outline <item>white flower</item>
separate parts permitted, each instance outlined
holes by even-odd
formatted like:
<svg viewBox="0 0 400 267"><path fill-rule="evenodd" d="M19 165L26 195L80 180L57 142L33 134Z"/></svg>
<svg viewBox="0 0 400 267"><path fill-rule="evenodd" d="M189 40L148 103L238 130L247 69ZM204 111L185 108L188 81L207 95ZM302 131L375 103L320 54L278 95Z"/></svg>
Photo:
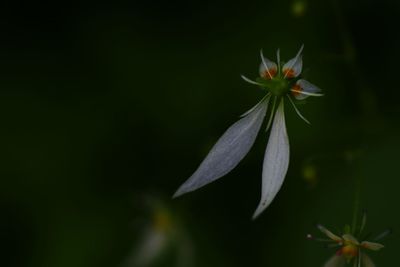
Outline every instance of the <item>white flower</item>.
<svg viewBox="0 0 400 267"><path fill-rule="evenodd" d="M289 143L286 129L284 111L284 101L285 95L298 115L304 120L309 123L300 113L292 99L302 100L310 96L322 96L318 87L300 78L302 67L302 46L296 56L281 66L279 48L277 52L277 64L264 57L261 50L261 62L259 69L259 77L254 81L242 76L245 81L259 86L267 91L263 99L251 109L241 116L242 118L230 127L217 142L195 172L175 193L174 197L193 191L225 175L238 165L253 145L271 102L270 114L267 125L267 131L272 123L271 131L264 159L262 177L262 191L260 203L252 217L255 218L268 207L280 189L285 178L289 162Z"/></svg>

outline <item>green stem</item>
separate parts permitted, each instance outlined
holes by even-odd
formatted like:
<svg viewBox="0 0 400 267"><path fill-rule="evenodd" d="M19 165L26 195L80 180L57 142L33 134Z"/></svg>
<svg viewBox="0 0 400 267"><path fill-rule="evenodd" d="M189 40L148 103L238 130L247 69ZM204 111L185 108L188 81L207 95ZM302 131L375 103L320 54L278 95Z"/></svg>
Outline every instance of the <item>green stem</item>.
<svg viewBox="0 0 400 267"><path fill-rule="evenodd" d="M357 175L357 177L355 183L354 201L353 212L353 217L351 230L353 235L357 234L356 233L358 223L359 211L360 206L361 190L361 176Z"/></svg>

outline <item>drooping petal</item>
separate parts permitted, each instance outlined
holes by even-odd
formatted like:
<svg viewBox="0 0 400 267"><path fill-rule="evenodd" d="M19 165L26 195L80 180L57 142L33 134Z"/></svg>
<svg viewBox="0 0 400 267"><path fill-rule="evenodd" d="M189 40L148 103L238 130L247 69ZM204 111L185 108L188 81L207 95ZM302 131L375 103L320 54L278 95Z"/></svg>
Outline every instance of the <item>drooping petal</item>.
<svg viewBox="0 0 400 267"><path fill-rule="evenodd" d="M289 95L287 95L287 97L292 105L295 111L300 118L304 120L307 124L311 124L301 113L298 109L293 101Z"/></svg>
<svg viewBox="0 0 400 267"><path fill-rule="evenodd" d="M376 266L368 255L364 253L362 253L361 256L362 262L364 267L374 267Z"/></svg>
<svg viewBox="0 0 400 267"><path fill-rule="evenodd" d="M243 75L241 75L241 78L245 81L251 84L255 85L262 86L262 84L252 80Z"/></svg>
<svg viewBox="0 0 400 267"><path fill-rule="evenodd" d="M268 101L269 97L270 99L271 94L269 93L263 97L257 104L247 111L240 116L240 117L244 117L251 113L253 111L260 105L264 102L267 101Z"/></svg>
<svg viewBox="0 0 400 267"><path fill-rule="evenodd" d="M280 189L285 178L289 162L289 143L285 123L283 99L282 99L276 112L264 158L262 180L262 189L261 200L258 207L253 215L253 219L259 216L263 210L265 210L272 201Z"/></svg>
<svg viewBox="0 0 400 267"><path fill-rule="evenodd" d="M242 118L234 124L223 134L191 177L183 184L179 188L173 196L176 197L195 190L223 176L235 168L248 152L254 143L254 142L264 119L268 103L268 98L267 98L246 116Z"/></svg>
<svg viewBox="0 0 400 267"><path fill-rule="evenodd" d="M361 246L367 249L376 251L381 249L384 248L384 245L380 244L380 243L365 241L364 240L361 244Z"/></svg>
<svg viewBox="0 0 400 267"><path fill-rule="evenodd" d="M342 238L334 234L326 228L323 226L319 224L318 226L317 224L318 229L324 234L331 239L337 242L341 242L342 240Z"/></svg>
<svg viewBox="0 0 400 267"><path fill-rule="evenodd" d="M294 78L300 75L300 74L302 70L302 58L301 53L303 49L304 46L302 45L296 56L288 61L287 64L286 62L282 68L282 71L284 75L284 78Z"/></svg>
<svg viewBox="0 0 400 267"><path fill-rule="evenodd" d="M301 79L296 82L296 84L292 87L291 91L293 96L298 100L302 100L308 97L309 96L323 96L323 94L319 93L321 90L321 89L307 81L303 79Z"/></svg>
<svg viewBox="0 0 400 267"><path fill-rule="evenodd" d="M353 236L350 234L345 234L343 235L342 236L343 240L344 240L351 243L355 245L359 245L359 243L357 239Z"/></svg>
<svg viewBox="0 0 400 267"><path fill-rule="evenodd" d="M262 50L260 50L260 54L262 62L261 63L259 69L259 76L265 79L272 79L277 73L277 67L276 63L273 62L264 56Z"/></svg>
<svg viewBox="0 0 400 267"><path fill-rule="evenodd" d="M346 262L346 260L344 256L340 255L333 255L324 265L324 267L341 267L345 266Z"/></svg>

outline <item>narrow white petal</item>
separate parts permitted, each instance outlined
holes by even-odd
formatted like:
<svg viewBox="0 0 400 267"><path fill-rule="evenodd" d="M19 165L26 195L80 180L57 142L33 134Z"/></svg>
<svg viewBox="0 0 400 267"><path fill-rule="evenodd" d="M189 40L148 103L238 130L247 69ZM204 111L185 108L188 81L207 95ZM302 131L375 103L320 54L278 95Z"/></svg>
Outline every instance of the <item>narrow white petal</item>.
<svg viewBox="0 0 400 267"><path fill-rule="evenodd" d="M299 58L295 58L291 59L283 66L282 71L284 74L284 78L294 78L300 75L302 70L302 56L297 57Z"/></svg>
<svg viewBox="0 0 400 267"><path fill-rule="evenodd" d="M368 255L364 253L361 254L363 265L365 267L374 267L376 266Z"/></svg>
<svg viewBox="0 0 400 267"><path fill-rule="evenodd" d="M289 95L287 95L288 98L294 109L298 116L306 122L306 123L311 124L300 112L293 101Z"/></svg>
<svg viewBox="0 0 400 267"><path fill-rule="evenodd" d="M297 100L302 100L308 97L309 96L313 96L320 97L325 95L318 93L313 93L305 92L301 90L291 89L290 91L294 93L295 93L294 96Z"/></svg>
<svg viewBox="0 0 400 267"><path fill-rule="evenodd" d="M296 92L295 97L296 99L301 100L306 98L309 96L323 96L323 94L318 93L322 90L313 84L303 79L301 79L296 82L296 86L290 91L295 92Z"/></svg>
<svg viewBox="0 0 400 267"><path fill-rule="evenodd" d="M274 97L273 103L271 109L269 118L267 123L266 130L265 129L266 133L269 129L272 123L272 119L273 119L275 113L275 109L277 98L278 97Z"/></svg>
<svg viewBox="0 0 400 267"><path fill-rule="evenodd" d="M323 96L323 94L315 93L311 93L297 90L293 89L290 90L293 92L294 92L302 94L309 96Z"/></svg>
<svg viewBox="0 0 400 267"><path fill-rule="evenodd" d="M300 79L296 82L305 92L312 93L317 93L321 91L322 90L315 85L311 83L306 80L302 79Z"/></svg>
<svg viewBox="0 0 400 267"><path fill-rule="evenodd" d="M262 50L260 50L260 54L262 62L261 63L259 69L259 75L264 78L270 79L276 75L277 71L277 65L273 62L264 56Z"/></svg>
<svg viewBox="0 0 400 267"><path fill-rule="evenodd" d="M267 98L251 112L247 116L242 118L234 124L223 134L191 177L183 184L181 186L173 196L176 197L195 190L223 176L232 170L245 156L253 145L260 128L264 119L268 104L268 98Z"/></svg>
<svg viewBox="0 0 400 267"><path fill-rule="evenodd" d="M247 82L251 84L262 86L262 84L254 81L248 78L243 75L241 75L241 78Z"/></svg>
<svg viewBox="0 0 400 267"><path fill-rule="evenodd" d="M364 240L361 244L361 246L367 249L377 251L385 247L383 246L385 245L380 244L380 243L365 241Z"/></svg>
<svg viewBox="0 0 400 267"><path fill-rule="evenodd" d="M286 62L282 68L284 74L284 78L289 77L287 78L292 78L296 77L301 74L302 68L302 58L301 53L303 49L304 45L302 45L300 49L294 58L290 59L287 63Z"/></svg>
<svg viewBox="0 0 400 267"><path fill-rule="evenodd" d="M244 117L246 116L253 111L262 103L265 101L267 100L265 99L269 99L271 95L269 92L268 94L263 97L258 103L249 110L242 114L240 117Z"/></svg>
<svg viewBox="0 0 400 267"><path fill-rule="evenodd" d="M342 238L334 234L326 228L323 226L319 224L318 226L317 224L318 229L328 237L333 240L337 242L341 242L342 240Z"/></svg>
<svg viewBox="0 0 400 267"><path fill-rule="evenodd" d="M280 189L284 180L288 168L289 160L289 143L285 123L283 98L282 99L276 112L271 131L264 158L262 180L262 188L261 201L253 216L253 220L257 217L268 207Z"/></svg>
<svg viewBox="0 0 400 267"><path fill-rule="evenodd" d="M344 256L334 255L324 264L324 267L341 267L345 266L346 260Z"/></svg>

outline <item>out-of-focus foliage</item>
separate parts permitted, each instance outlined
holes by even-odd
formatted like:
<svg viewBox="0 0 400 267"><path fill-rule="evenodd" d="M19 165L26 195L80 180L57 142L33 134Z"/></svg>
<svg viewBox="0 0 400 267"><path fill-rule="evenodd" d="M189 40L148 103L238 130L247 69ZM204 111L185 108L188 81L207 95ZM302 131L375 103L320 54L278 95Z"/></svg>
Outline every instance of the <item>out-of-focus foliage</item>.
<svg viewBox="0 0 400 267"><path fill-rule="evenodd" d="M50 3L6 1L0 5L0 145L1 149L0 182L0 231L1 249L0 266L27 267L83 267L122 266L138 251L148 231L158 233L165 221L156 216L158 209L145 203L146 198L157 199L165 210L168 223L180 237L166 235L173 244L166 247L154 264L161 266L176 266L181 242L190 242L189 265L213 267L258 266L321 266L331 252L318 250L305 237L317 220L340 226L352 215L355 181L361 177L361 207L369 209L369 226L374 229L390 226L400 229L398 159L400 140L398 70L400 38L397 23L400 12L400 3L389 0L343 1L296 0L270 1L241 1L142 1L98 3L54 1ZM323 89L325 96L299 107L312 125L305 125L290 108L286 110L288 132L291 148L290 165L284 186L272 205L254 222L250 220L251 212L259 201L262 160L268 135L260 133L253 150L232 173L203 189L176 200L170 199L174 191L194 170L223 131L263 96L261 91L239 79L241 74L257 74L260 47L272 59L279 46L285 59L291 57L305 43L304 56L305 76ZM394 233L385 243L385 251L370 256L378 266L392 266L396 263L397 237Z"/></svg>

